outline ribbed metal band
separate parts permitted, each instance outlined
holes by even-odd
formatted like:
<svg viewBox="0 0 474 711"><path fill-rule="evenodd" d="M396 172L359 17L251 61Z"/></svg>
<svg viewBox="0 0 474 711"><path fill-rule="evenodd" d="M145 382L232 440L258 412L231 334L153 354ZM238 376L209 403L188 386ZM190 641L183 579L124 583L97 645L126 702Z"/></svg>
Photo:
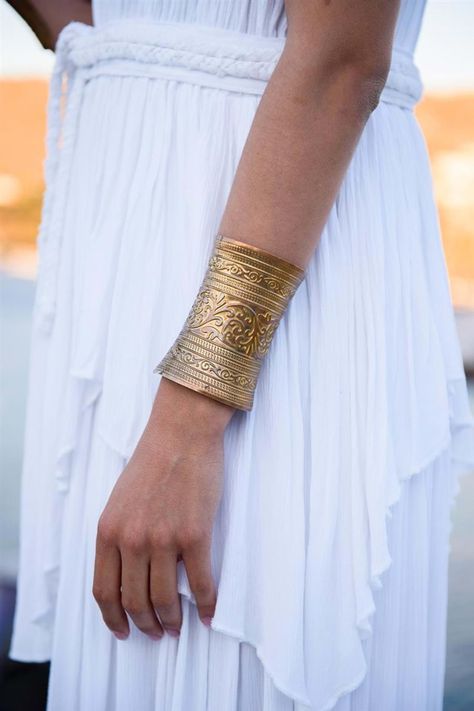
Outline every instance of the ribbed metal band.
<svg viewBox="0 0 474 711"><path fill-rule="evenodd" d="M262 360L267 353L278 324L289 302L304 276L302 269L258 248L218 235L201 287L182 330L174 343L154 371L174 381L238 409L250 411Z"/></svg>

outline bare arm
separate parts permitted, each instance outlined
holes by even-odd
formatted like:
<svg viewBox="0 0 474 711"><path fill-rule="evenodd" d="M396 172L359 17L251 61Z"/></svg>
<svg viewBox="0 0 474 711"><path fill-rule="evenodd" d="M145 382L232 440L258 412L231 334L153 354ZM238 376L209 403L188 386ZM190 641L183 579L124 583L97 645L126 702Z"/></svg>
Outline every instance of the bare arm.
<svg viewBox="0 0 474 711"><path fill-rule="evenodd" d="M388 72L394 27L398 11L398 0L287 0L288 34L284 51L262 98L242 155L220 228L224 235L247 242L304 267L313 253L362 130L371 112L376 106Z"/></svg>
<svg viewBox="0 0 474 711"><path fill-rule="evenodd" d="M387 74L398 7L398 0L287 0L289 30L285 50L260 103L243 152L220 227L223 235L254 245L305 268L313 252L364 125L377 102ZM202 621L208 624L216 604L216 591L212 576L210 556L211 533L222 486L223 432L234 411L230 408L162 377L147 426L128 465L117 482L99 522L93 592L108 627L123 639L130 629L125 610L140 630L153 637L180 631L182 615L176 582L177 556L182 556Z"/></svg>
<svg viewBox="0 0 474 711"><path fill-rule="evenodd" d="M88 24L92 24L92 13L90 0L6 0L30 27L44 48L49 49L54 49L59 32L65 25L74 20Z"/></svg>

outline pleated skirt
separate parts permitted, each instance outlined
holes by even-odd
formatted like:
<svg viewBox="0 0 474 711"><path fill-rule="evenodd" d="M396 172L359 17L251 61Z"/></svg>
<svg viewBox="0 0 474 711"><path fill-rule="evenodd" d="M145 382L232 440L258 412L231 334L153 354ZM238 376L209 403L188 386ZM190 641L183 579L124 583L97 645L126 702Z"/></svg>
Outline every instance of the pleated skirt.
<svg viewBox="0 0 474 711"><path fill-rule="evenodd" d="M70 90L60 152L49 165L40 246L40 268L35 306L23 479L20 576L11 657L27 661L52 660L47 711L349 711L434 711L442 707L450 512L460 473L474 467L474 430L454 320L425 144L411 108L384 98L368 121L303 282L287 310L262 369L251 413L236 413L225 435L225 485L213 532L212 557L219 598L210 630L200 623L182 562L178 564L178 586L184 610L180 639L149 640L133 628L129 640L119 643L104 625L91 593L97 520L146 423L160 378L151 371L176 337L199 287L241 152L259 101L259 93L233 86L211 86L178 74L150 76L126 60L115 71L94 69L81 84L78 73ZM56 130L50 114L50 137Z"/></svg>

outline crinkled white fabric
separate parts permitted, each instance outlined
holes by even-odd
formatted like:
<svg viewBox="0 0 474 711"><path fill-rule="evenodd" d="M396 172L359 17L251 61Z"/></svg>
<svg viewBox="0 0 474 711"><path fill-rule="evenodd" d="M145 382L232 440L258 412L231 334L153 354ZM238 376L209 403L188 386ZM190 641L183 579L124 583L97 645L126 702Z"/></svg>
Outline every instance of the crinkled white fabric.
<svg viewBox="0 0 474 711"><path fill-rule="evenodd" d="M219 594L211 632L198 622L184 567L178 573L186 620L181 638L154 644L138 635L119 645L104 628L90 592L96 522L109 493L144 428L159 379L151 371L176 337L200 284L237 164L260 97L256 82L266 81L265 75L212 70L222 48L234 47L235 33L215 32L211 59L195 65L202 28L167 24L173 52L149 51L160 42L142 22L112 22L96 30L74 24L64 30L52 90L47 191L40 237L40 272L35 310L23 486L21 567L11 657L36 661L53 658L48 711L116 710L139 706L141 711L214 711L220 709L356 709L391 708L381 678L393 672L389 650L396 649L397 675L390 677L404 710L437 709L441 703L447 522L437 529L432 520L446 522L457 473L474 465L474 430L455 327L424 142L410 107L420 86L406 55L401 61L410 86L391 83L365 129L304 280L283 319L261 373L252 412L236 414L226 433L225 488L213 535L213 563ZM267 40L243 36L238 65L268 49ZM62 128L58 119L60 79L65 68L70 78L67 108ZM412 704L413 655L421 678ZM432 491L434 520L428 515ZM394 69L404 52L395 52Z"/></svg>

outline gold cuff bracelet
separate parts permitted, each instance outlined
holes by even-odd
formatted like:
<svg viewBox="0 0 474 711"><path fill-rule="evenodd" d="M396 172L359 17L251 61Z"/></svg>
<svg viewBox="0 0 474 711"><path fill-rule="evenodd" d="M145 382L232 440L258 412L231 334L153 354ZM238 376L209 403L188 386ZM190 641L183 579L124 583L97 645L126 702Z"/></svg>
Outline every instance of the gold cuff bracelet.
<svg viewBox="0 0 474 711"><path fill-rule="evenodd" d="M198 294L182 330L174 343L154 371L173 381L240 410L250 411L262 359L267 352L279 322L290 300L305 275L302 269L255 247L217 235L216 243Z"/></svg>

